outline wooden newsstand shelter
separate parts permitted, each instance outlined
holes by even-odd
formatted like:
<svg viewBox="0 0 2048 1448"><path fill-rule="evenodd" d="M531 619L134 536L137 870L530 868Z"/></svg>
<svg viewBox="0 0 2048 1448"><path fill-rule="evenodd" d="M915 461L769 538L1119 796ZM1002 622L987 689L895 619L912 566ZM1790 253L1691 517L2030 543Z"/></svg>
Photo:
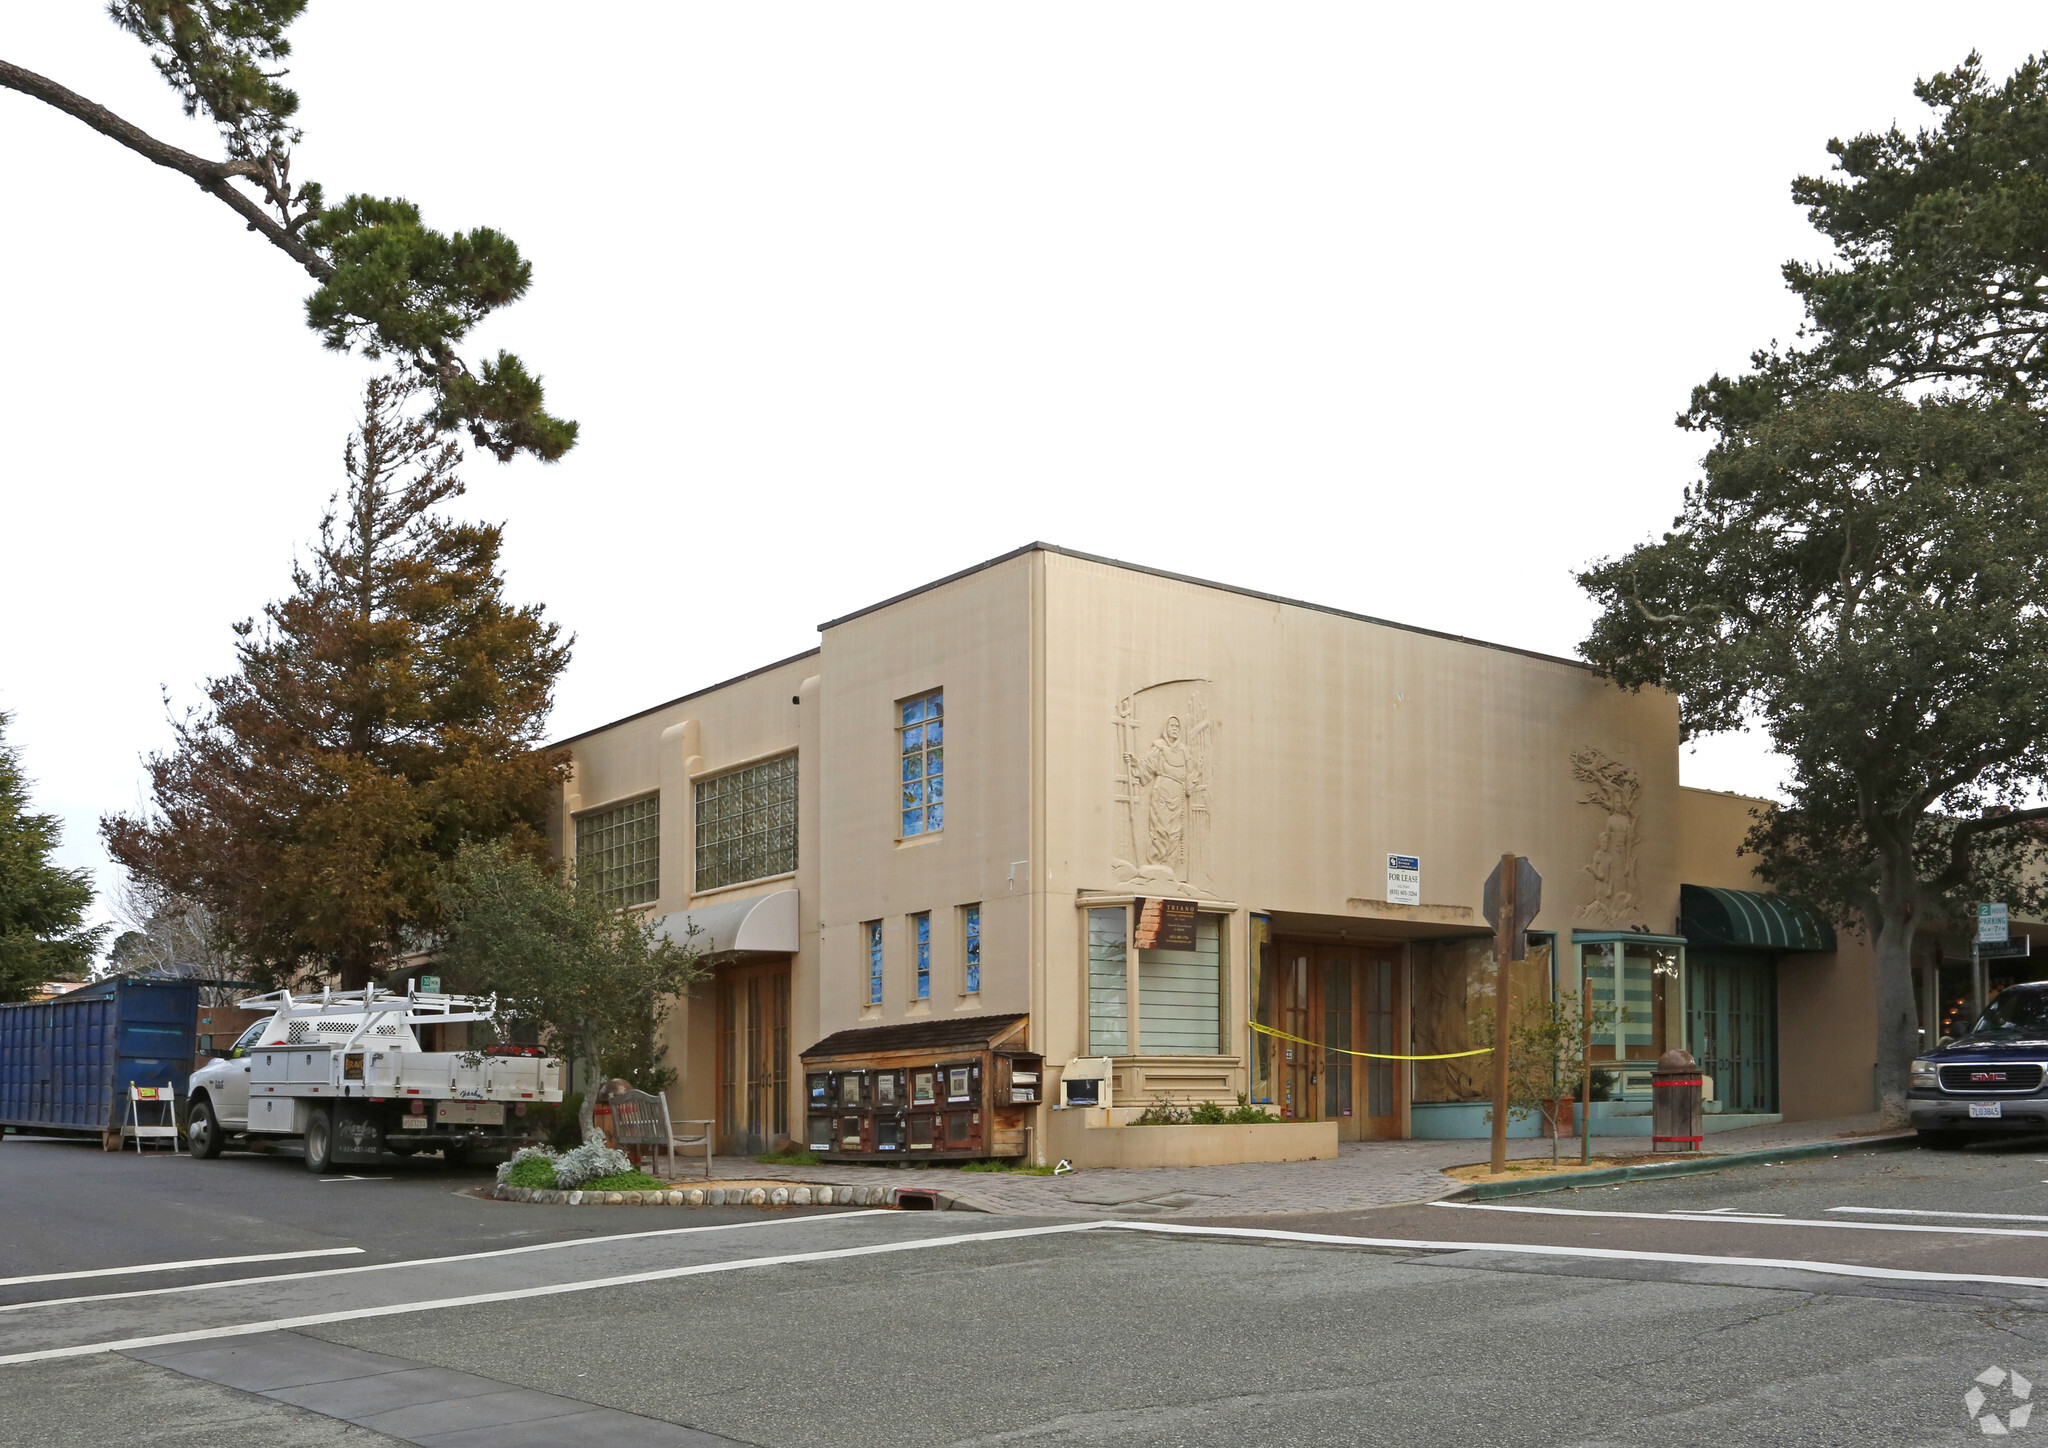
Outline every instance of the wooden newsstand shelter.
<svg viewBox="0 0 2048 1448"><path fill-rule="evenodd" d="M1027 1049L1027 1013L919 1021L836 1032L800 1054L806 1072L806 1145L823 1158L841 1161L1021 1157L1026 1153L1029 1112L1041 1100L1043 1057Z"/></svg>

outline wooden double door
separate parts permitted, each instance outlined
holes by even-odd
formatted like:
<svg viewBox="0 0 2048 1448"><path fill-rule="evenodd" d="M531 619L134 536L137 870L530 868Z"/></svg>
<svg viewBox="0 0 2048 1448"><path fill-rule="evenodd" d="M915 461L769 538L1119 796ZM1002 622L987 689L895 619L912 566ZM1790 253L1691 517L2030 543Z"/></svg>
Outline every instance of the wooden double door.
<svg viewBox="0 0 2048 1448"><path fill-rule="evenodd" d="M1278 1029L1311 1045L1281 1040L1277 1087L1283 1113L1297 1120L1335 1120L1342 1140L1399 1138L1408 1076L1404 1063L1349 1054L1363 1052L1391 1055L1403 1052L1401 1023L1403 1018L1401 955L1398 947L1293 943L1277 942L1274 999Z"/></svg>
<svg viewBox="0 0 2048 1448"><path fill-rule="evenodd" d="M790 1137L790 966L786 961L736 967L719 970L715 983L718 1022L717 1081L718 1147L719 1152L753 1154L780 1147Z"/></svg>

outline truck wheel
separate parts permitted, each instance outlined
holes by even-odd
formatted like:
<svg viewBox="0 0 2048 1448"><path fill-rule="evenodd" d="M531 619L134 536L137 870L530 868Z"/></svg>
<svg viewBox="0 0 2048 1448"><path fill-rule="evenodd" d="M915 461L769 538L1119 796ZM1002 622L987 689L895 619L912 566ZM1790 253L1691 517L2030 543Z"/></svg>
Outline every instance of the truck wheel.
<svg viewBox="0 0 2048 1448"><path fill-rule="evenodd" d="M304 1136L304 1161L308 1169L316 1173L324 1173L331 1169L333 1153L332 1118L327 1108L317 1108L310 1113Z"/></svg>
<svg viewBox="0 0 2048 1448"><path fill-rule="evenodd" d="M202 1097L193 1101L189 1109L187 1128L187 1144L189 1153L194 1159L209 1160L218 1158L223 1146L223 1134L209 1101Z"/></svg>
<svg viewBox="0 0 2048 1448"><path fill-rule="evenodd" d="M1967 1133L1955 1130L1920 1129L1916 1131L1917 1144L1922 1148L1937 1150L1960 1150L1966 1145L1968 1138Z"/></svg>

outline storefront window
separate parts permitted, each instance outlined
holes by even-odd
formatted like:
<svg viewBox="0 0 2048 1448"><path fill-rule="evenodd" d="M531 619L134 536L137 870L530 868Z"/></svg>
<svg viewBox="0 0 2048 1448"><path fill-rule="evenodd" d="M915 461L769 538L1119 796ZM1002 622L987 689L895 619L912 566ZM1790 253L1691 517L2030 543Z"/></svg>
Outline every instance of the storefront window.
<svg viewBox="0 0 2048 1448"><path fill-rule="evenodd" d="M1491 1041L1497 965L1491 936L1470 936L1456 939L1418 942L1412 947L1411 1051L1418 1056L1465 1052ZM1491 1100L1493 1083L1490 1054L1414 1062L1413 1101L1418 1104ZM1547 1001L1553 992L1553 938L1532 936L1527 959L1510 964L1511 1012L1529 1003Z"/></svg>
<svg viewBox="0 0 2048 1448"><path fill-rule="evenodd" d="M1204 914L1196 918L1194 948L1190 950L1140 949L1138 962L1140 1050L1144 1054L1216 1054L1221 1048L1222 996L1222 935L1220 915Z"/></svg>
<svg viewBox="0 0 2048 1448"><path fill-rule="evenodd" d="M1129 1052L1127 945L1127 909L1120 906L1092 908L1087 911L1087 931L1090 1053L1094 1055L1121 1055Z"/></svg>
<svg viewBox="0 0 2048 1448"><path fill-rule="evenodd" d="M1683 968L1683 946L1673 941L1615 938L1604 940L1578 941L1579 962L1590 985L1596 1009L1620 1001L1622 1016L1612 1028L1594 1033L1593 1059L1654 1061L1660 1054L1681 1044L1681 1013L1670 1007L1682 998L1678 988Z"/></svg>

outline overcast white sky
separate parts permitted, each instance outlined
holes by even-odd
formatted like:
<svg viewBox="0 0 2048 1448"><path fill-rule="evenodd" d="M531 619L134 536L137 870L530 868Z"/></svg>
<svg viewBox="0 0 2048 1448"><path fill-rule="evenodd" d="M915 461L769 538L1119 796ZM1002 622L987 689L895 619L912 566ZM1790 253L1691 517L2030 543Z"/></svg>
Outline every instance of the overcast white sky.
<svg viewBox="0 0 2048 1448"><path fill-rule="evenodd" d="M1828 137L1923 118L1910 84L1977 48L2003 72L2048 38L2039 5L1752 4L1697 7L1038 4L584 6L319 0L293 33L305 136L296 175L417 201L435 226L504 228L535 263L535 289L477 339L520 351L585 438L562 465L470 463L466 512L507 522L509 584L579 636L554 720L562 736L813 645L818 622L1036 539L1450 631L1569 655L1591 616L1570 571L1668 524L1700 447L1670 424L1693 384L1796 325L1778 265L1820 251L1787 183L1824 165ZM195 188L32 100L0 91L4 563L0 563L0 698L43 807L66 821L65 859L111 878L94 823L141 800L140 756L168 742L161 689L180 707L231 661L231 625L279 595L332 490L365 364L324 352L300 319L309 279ZM95 3L0 8L0 52L205 155L218 150ZM1768 793L1775 763L1739 738L1687 755L1687 783Z"/></svg>

